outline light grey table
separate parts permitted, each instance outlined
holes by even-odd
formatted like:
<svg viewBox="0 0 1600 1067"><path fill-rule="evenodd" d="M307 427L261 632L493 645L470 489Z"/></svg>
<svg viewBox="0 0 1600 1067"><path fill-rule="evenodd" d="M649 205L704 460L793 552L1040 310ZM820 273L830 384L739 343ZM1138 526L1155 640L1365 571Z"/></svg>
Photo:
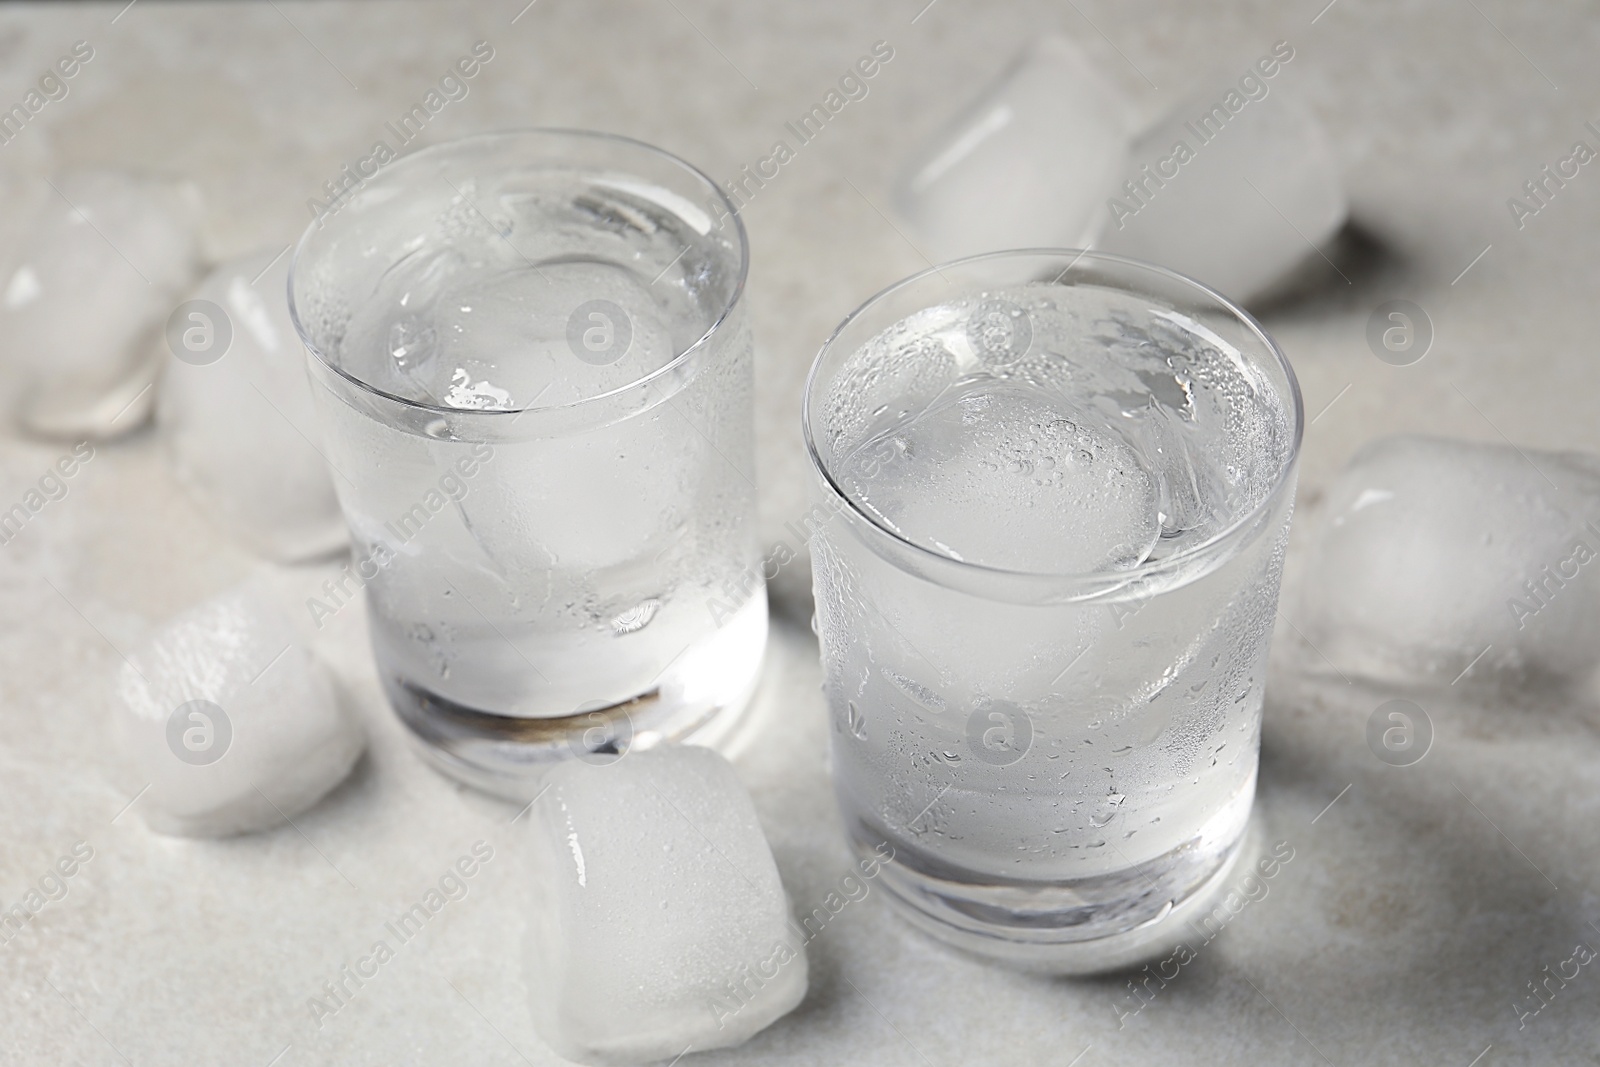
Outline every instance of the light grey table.
<svg viewBox="0 0 1600 1067"><path fill-rule="evenodd" d="M135 167L191 175L207 195L206 248L213 258L287 244L308 221L307 202L481 39L496 51L468 94L432 119L426 140L516 124L610 129L663 145L725 179L759 158L877 40L891 43L894 60L750 202L764 534L774 541L805 506L797 396L812 354L836 321L874 290L925 265L888 217L888 180L906 151L1025 41L1048 27L1071 34L1148 109L1208 70L1240 69L1279 38L1295 44L1291 78L1330 127L1360 233L1299 295L1262 311L1300 372L1309 414L1297 520L1269 691L1258 821L1265 840L1287 842L1295 856L1246 909L1135 1016L1125 978L1067 982L1010 974L952 954L914 935L872 896L845 911L812 946L810 995L800 1010L717 1062L791 1064L1402 1064L1600 1063L1600 975L1589 965L1519 1029L1528 985L1584 941L1600 945L1599 763L1595 720L1565 708L1436 716L1435 751L1411 769L1379 764L1361 740L1370 699L1297 685L1295 572L1326 481L1360 443L1390 430L1417 429L1545 447L1600 447L1595 346L1600 164L1590 164L1519 230L1505 202L1600 119L1600 12L1591 4L1514 5L1501 0L1299 0L1291 4L875 2L761 5L685 0L613 5L514 0L455 6L407 3L160 4L143 1L0 11L0 103L9 106L77 39L96 49L65 100L50 103L0 151L0 167L26 176L73 164ZM532 1029L517 954L526 908L517 881L514 809L460 790L422 767L381 704L357 612L341 613L322 646L373 738L355 778L291 829L214 844L161 839L143 829L106 743L106 677L149 626L257 567L179 494L148 432L107 447L0 558L0 907L19 899L80 841L94 853L25 931L0 948L0 1060L20 1064L555 1063ZM740 760L796 906L821 899L847 868L826 776L826 726L803 561L774 581L776 631L758 708L766 728ZM306 1004L479 839L496 849L465 900L453 903L319 1029ZM1426 307L1437 333L1428 358L1406 369L1379 363L1363 341L1372 308L1399 296ZM18 499L60 448L0 440L0 502Z"/></svg>

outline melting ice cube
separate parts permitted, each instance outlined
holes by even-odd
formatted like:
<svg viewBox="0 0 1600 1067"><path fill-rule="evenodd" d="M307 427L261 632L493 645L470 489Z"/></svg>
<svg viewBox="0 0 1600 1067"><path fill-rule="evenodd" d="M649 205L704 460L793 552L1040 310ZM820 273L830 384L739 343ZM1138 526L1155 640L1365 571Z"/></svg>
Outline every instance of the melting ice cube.
<svg viewBox="0 0 1600 1067"><path fill-rule="evenodd" d="M1004 248L1083 247L1101 224L1105 199L1125 171L1132 134L1129 104L1067 39L1052 35L1027 50L954 121L915 155L899 183L896 201L935 258L942 260Z"/></svg>
<svg viewBox="0 0 1600 1067"><path fill-rule="evenodd" d="M153 397L149 389L158 367L153 343L197 269L198 201L192 187L114 172L77 172L58 177L7 275L0 282L0 361L13 378L15 413L31 431L52 437L108 437L135 429L148 415Z"/></svg>
<svg viewBox="0 0 1600 1067"><path fill-rule="evenodd" d="M320 437L305 367L306 354L288 314L286 291L289 254L265 251L219 266L187 299L208 302L213 310L199 313L223 317L210 327L227 331L226 351L183 359L170 355L160 383L157 418L179 478L224 525L262 554L288 562L339 549L348 540L329 470L320 450Z"/></svg>
<svg viewBox="0 0 1600 1067"><path fill-rule="evenodd" d="M1509 446L1403 435L1376 441L1360 451L1328 491L1326 516L1303 577L1299 625L1316 651L1306 653L1316 665L1324 657L1348 676L1419 685L1535 684L1567 689L1594 677L1600 637L1600 456L1515 449Z"/></svg>
<svg viewBox="0 0 1600 1067"><path fill-rule="evenodd" d="M151 784L136 806L153 830L183 836L221 836L274 827L308 809L346 776L365 745L362 730L339 705L329 680L301 643L292 622L268 595L243 585L187 611L162 626L145 645L130 655L118 678L115 726L132 773Z"/></svg>
<svg viewBox="0 0 1600 1067"><path fill-rule="evenodd" d="M792 929L787 899L751 800L728 762L706 748L670 746L629 753L604 767L574 760L552 772L547 791L530 809L532 866L535 886L527 967L536 1027L549 1045L566 1058L589 1064L639 1064L739 1044L795 1007L808 989L804 938Z"/></svg>
<svg viewBox="0 0 1600 1067"><path fill-rule="evenodd" d="M1333 236L1347 216L1347 204L1328 139L1315 115L1285 87L1259 78L1250 83L1267 94L1252 100L1226 82L1193 95L1137 137L1126 172L1107 193L1099 248L1155 263L1194 277L1233 298L1247 301L1261 294Z"/></svg>

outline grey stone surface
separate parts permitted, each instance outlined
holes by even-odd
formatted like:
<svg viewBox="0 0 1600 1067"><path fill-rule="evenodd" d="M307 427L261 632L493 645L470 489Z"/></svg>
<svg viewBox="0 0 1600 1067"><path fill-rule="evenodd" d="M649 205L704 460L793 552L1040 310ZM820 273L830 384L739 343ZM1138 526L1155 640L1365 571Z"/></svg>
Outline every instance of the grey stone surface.
<svg viewBox="0 0 1600 1067"><path fill-rule="evenodd" d="M0 107L16 103L74 40L91 40L96 57L0 151L0 166L22 181L71 164L134 167L192 176L207 196L206 253L215 260L292 240L309 218L306 203L482 39L496 56L428 125L426 140L513 125L595 126L667 146L721 179L756 161L879 39L895 57L748 205L765 536L802 512L807 489L796 407L809 358L839 319L877 289L926 265L886 216L889 182L903 155L1041 27L1070 33L1151 113L1208 72L1241 69L1281 38L1298 50L1285 72L1328 125L1352 197L1354 229L1294 294L1260 310L1301 374L1309 416L1288 586L1332 472L1366 439L1403 429L1555 448L1600 447L1593 334L1600 162L1587 165L1519 228L1506 201L1580 139L1600 148L1600 21L1591 5L1438 0L1196 4L889 2L748 5L702 0L596 5L572 2L159 4L153 2L0 10ZM354 606L332 620L317 644L373 741L352 779L290 828L218 843L159 839L126 811L132 793L114 786L105 681L150 626L247 574L257 563L193 509L147 433L102 447L0 555L0 907L64 886L0 952L0 1043L6 1063L557 1063L533 1030L520 968L515 809L460 790L421 766L382 704ZM1062 982L1010 974L946 952L891 918L876 892L845 909L811 947L812 989L801 1008L741 1048L702 1062L944 1064L1567 1064L1600 1062L1600 963L1584 966L1544 1004L1528 988L1600 936L1600 737L1593 712L1572 708L1430 708L1436 735L1429 757L1408 768L1381 763L1364 744L1365 722L1384 694L1301 683L1299 667L1314 658L1285 614L1275 642L1258 810L1263 840L1292 846L1294 860L1135 1016L1126 978ZM739 760L797 908L821 901L848 867L826 778L826 729L802 563L775 580L778 623L759 705L767 727ZM480 840L494 852L454 900L318 1026L307 1005ZM1371 311L1392 298L1418 302L1436 330L1427 358L1400 368L1375 359L1364 338ZM0 440L0 508L19 500L67 447ZM93 857L57 883L49 872L82 841ZM278 574L294 590L322 580L309 569Z"/></svg>

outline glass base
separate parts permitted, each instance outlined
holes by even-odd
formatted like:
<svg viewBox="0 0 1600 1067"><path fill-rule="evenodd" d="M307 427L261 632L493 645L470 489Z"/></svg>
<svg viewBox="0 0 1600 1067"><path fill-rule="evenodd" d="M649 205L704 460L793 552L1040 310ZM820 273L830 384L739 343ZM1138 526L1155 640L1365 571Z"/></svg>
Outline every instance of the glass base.
<svg viewBox="0 0 1600 1067"><path fill-rule="evenodd" d="M744 739L747 711L761 674L767 631L764 599L750 621L760 632L739 635L738 645L749 650L735 665L725 656L715 657L716 676L685 678L675 673L647 692L605 707L586 708L566 716L534 718L504 715L456 703L392 671L380 671L386 696L424 758L440 772L471 787L512 800L532 800L542 788L545 771L570 758L601 765L621 758L626 752L671 742L699 744L730 754Z"/></svg>
<svg viewBox="0 0 1600 1067"><path fill-rule="evenodd" d="M958 949L1021 970L1060 975L1090 975L1120 970L1160 957L1184 942L1205 941L1206 919L1228 889L1230 874L1254 861L1259 836L1253 819L1242 834L1225 848L1200 851L1189 845L1125 872L1066 883L981 883L972 875L956 881L957 871L926 862L914 851L898 845L892 861L882 865L880 881L895 911L918 929ZM851 835L853 848L863 858L882 859L860 832Z"/></svg>

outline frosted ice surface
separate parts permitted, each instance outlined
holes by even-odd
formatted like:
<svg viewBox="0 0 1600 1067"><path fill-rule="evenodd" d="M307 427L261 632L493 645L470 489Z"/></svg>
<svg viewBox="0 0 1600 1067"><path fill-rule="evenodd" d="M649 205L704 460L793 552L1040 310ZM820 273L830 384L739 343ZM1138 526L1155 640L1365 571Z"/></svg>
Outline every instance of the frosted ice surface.
<svg viewBox="0 0 1600 1067"><path fill-rule="evenodd" d="M1010 68L913 157L898 185L897 203L933 256L941 260L1005 248L1083 247L1103 222L1107 192L1125 177L1132 133L1129 104L1067 39L1048 36L1019 56Z"/></svg>
<svg viewBox="0 0 1600 1067"><path fill-rule="evenodd" d="M1126 170L1105 194L1114 200L1099 207L1107 222L1097 245L1104 250L1153 262L1196 278L1235 299L1248 300L1266 291L1336 232L1348 213L1338 168L1319 120L1292 93L1274 82L1259 82L1269 90L1264 98L1246 101L1236 114L1220 104L1234 87L1226 84L1191 97L1136 138Z"/></svg>
<svg viewBox="0 0 1600 1067"><path fill-rule="evenodd" d="M751 801L729 763L706 748L671 746L630 752L604 767L573 761L552 772L547 792L529 810L536 899L532 902L527 972L535 1021L542 1038L561 1055L586 1064L626 1064L667 1061L683 1053L737 1045L798 1005L808 986L803 939L792 931L787 899Z"/></svg>
<svg viewBox="0 0 1600 1067"><path fill-rule="evenodd" d="M288 314L286 292L290 254L267 250L220 266L185 299L214 303L226 317L232 338L221 358L199 364L168 355L158 391L157 419L178 475L208 511L256 551L279 560L294 561L329 552L345 544L347 536L329 470L320 450L320 437L305 365L306 355Z"/></svg>
<svg viewBox="0 0 1600 1067"><path fill-rule="evenodd" d="M135 806L153 830L183 836L221 836L274 827L308 809L346 776L365 745L362 729L339 705L329 680L299 639L293 623L271 597L243 585L195 607L164 624L145 645L132 653L118 675L114 725L131 772L150 784Z"/></svg>
<svg viewBox="0 0 1600 1067"><path fill-rule="evenodd" d="M1327 510L1304 575L1298 624L1316 651L1306 653L1314 665L1324 656L1346 675L1426 685L1512 684L1570 688L1594 677L1600 633L1600 457L1417 436L1397 436L1376 441L1360 451L1328 491Z"/></svg>
<svg viewBox="0 0 1600 1067"><path fill-rule="evenodd" d="M198 201L192 188L116 172L78 172L59 177L0 283L0 360L13 380L18 417L33 432L56 437L106 437L132 430L147 417L153 397L149 389L157 368L153 342L197 268Z"/></svg>

